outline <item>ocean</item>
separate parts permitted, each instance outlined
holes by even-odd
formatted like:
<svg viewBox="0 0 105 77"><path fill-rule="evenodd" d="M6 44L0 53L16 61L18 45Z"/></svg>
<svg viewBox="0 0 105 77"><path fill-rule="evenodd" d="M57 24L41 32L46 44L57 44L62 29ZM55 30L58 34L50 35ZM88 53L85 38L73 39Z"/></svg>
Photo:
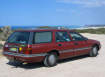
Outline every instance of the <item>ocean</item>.
<svg viewBox="0 0 105 77"><path fill-rule="evenodd" d="M11 26L12 31L13 30L20 29L35 29L41 26ZM63 26L59 25L61 26L47 26L50 27L58 29L56 28L61 27L63 27L68 29L72 29L83 28L83 26L73 25L67 26ZM4 27L2 26L0 26L0 27Z"/></svg>

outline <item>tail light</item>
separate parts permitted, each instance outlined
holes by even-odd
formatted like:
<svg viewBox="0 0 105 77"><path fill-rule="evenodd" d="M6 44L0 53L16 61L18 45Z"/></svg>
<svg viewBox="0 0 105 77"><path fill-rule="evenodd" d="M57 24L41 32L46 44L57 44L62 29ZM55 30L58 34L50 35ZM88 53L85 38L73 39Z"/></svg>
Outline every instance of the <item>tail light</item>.
<svg viewBox="0 0 105 77"><path fill-rule="evenodd" d="M32 53L32 49L31 45L28 45L26 50L25 53L26 54L31 54Z"/></svg>
<svg viewBox="0 0 105 77"><path fill-rule="evenodd" d="M4 51L8 51L9 44L8 46L8 44L4 44L3 49Z"/></svg>
<svg viewBox="0 0 105 77"><path fill-rule="evenodd" d="M31 54L32 49L30 45L20 45L18 49L19 53L26 54Z"/></svg>
<svg viewBox="0 0 105 77"><path fill-rule="evenodd" d="M9 47L8 44L4 44L3 49L7 49Z"/></svg>

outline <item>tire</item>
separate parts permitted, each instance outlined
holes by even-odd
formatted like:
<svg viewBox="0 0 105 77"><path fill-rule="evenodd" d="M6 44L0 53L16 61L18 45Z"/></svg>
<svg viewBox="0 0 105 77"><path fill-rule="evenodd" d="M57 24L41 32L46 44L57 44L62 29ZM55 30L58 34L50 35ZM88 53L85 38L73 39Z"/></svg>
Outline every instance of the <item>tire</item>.
<svg viewBox="0 0 105 77"><path fill-rule="evenodd" d="M43 61L45 66L47 67L51 67L57 65L57 54L55 53L50 53L45 57L44 61Z"/></svg>
<svg viewBox="0 0 105 77"><path fill-rule="evenodd" d="M98 50L97 46L96 46L92 47L92 48L89 54L90 57L96 57L98 54Z"/></svg>

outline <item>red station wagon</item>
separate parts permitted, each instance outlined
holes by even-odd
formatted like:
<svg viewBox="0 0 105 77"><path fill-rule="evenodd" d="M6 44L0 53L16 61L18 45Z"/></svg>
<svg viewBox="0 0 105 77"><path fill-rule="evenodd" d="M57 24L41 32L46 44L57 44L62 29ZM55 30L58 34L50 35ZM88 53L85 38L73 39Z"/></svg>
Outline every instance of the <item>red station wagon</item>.
<svg viewBox="0 0 105 77"><path fill-rule="evenodd" d="M10 36L6 42L4 46L3 54L11 61L17 62L17 61L22 63L27 62L25 63L42 62L43 60L44 65L49 67L54 66L57 64L57 60L77 56L88 54L89 56L94 57L98 55L98 52L101 47L100 44L100 42L95 40L89 39L76 32L72 30L64 30L52 29L50 30L20 30L16 31L12 34Z"/></svg>

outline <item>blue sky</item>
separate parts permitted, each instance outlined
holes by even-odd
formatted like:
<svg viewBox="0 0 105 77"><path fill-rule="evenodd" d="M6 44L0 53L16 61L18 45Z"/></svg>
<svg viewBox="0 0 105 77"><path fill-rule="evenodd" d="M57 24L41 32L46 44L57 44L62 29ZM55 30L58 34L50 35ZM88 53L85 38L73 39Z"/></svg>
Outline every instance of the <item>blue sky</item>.
<svg viewBox="0 0 105 77"><path fill-rule="evenodd" d="M105 24L105 0L0 0L0 25L17 25L21 26L21 25L25 26L32 25L30 26L36 25L34 26L41 25L77 25L94 24Z"/></svg>

